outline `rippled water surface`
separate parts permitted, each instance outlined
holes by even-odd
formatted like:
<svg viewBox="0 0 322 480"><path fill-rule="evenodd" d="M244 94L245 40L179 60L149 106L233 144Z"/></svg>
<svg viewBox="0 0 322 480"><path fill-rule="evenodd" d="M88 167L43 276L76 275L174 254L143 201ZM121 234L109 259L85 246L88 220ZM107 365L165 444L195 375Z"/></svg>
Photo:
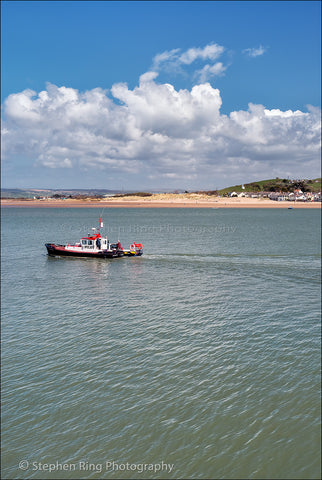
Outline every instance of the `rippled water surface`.
<svg viewBox="0 0 322 480"><path fill-rule="evenodd" d="M7 479L146 478L203 479L320 479L320 211L304 209L104 209L104 229L110 240L120 240L125 248L134 241L144 243L144 256L139 258L87 259L47 257L45 242L74 242L96 225L101 211L94 209L2 208L2 477Z"/></svg>

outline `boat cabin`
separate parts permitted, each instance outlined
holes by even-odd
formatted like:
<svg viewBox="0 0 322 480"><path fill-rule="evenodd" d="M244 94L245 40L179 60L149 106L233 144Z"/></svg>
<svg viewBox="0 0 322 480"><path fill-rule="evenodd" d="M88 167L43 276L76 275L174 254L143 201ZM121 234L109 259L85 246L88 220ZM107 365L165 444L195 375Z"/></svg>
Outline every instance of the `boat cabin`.
<svg viewBox="0 0 322 480"><path fill-rule="evenodd" d="M92 237L85 237L81 238L81 241L80 246L84 249L89 249L108 250L109 246L108 241L106 237L94 236L90 236Z"/></svg>

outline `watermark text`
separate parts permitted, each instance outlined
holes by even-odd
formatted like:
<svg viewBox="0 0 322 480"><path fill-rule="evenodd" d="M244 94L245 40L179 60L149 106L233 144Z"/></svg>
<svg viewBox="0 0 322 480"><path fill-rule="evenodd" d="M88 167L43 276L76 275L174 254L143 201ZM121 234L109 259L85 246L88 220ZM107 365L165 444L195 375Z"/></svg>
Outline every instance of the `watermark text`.
<svg viewBox="0 0 322 480"><path fill-rule="evenodd" d="M162 472L171 473L174 469L174 465L163 461L163 460L158 463L145 463L141 462L135 463L125 462L107 461L95 463L87 461L69 462L64 462L56 461L49 463L35 461L21 460L18 465L20 470L25 471L29 470L43 472L75 471L82 472L96 472L100 473L105 472L113 472L117 471L122 472L127 471L140 473L147 472L153 473Z"/></svg>

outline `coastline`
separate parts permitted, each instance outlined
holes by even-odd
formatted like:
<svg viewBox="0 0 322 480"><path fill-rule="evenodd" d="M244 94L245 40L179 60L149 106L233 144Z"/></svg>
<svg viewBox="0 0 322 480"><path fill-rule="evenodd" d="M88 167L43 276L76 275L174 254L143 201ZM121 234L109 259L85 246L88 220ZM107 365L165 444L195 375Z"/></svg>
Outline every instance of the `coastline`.
<svg viewBox="0 0 322 480"><path fill-rule="evenodd" d="M321 202L303 202L273 201L268 199L252 198L244 198L232 197L234 198L218 197L212 198L201 196L195 196L195 198L179 196L175 194L171 194L165 195L161 194L150 197L132 197L112 198L100 200L90 199L68 199L64 200L60 199L47 199L43 200L25 199L1 199L1 207L16 207L65 208L144 208L282 208L287 209L292 206L293 209L302 208L321 208Z"/></svg>

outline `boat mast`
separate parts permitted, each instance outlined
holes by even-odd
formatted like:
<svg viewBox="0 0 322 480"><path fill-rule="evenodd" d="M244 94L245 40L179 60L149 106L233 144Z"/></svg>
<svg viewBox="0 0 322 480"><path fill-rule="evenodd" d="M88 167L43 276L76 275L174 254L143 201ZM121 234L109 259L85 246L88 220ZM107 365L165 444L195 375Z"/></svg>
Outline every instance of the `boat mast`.
<svg viewBox="0 0 322 480"><path fill-rule="evenodd" d="M101 216L99 220L98 234L100 237L100 231L102 227L103 229L103 222L101 220Z"/></svg>

